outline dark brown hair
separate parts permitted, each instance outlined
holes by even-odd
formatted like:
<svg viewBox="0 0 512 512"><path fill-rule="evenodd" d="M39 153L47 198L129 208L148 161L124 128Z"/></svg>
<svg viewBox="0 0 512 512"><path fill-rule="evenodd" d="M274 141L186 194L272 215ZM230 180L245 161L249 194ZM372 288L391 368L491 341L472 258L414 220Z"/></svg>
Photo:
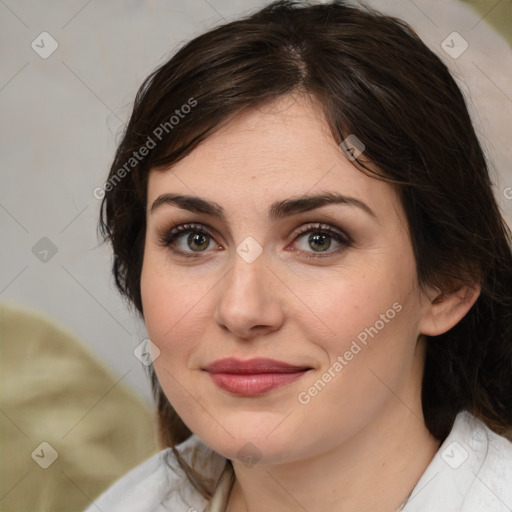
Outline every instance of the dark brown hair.
<svg viewBox="0 0 512 512"><path fill-rule="evenodd" d="M428 338L422 392L422 404L427 428L440 441L448 435L458 411L468 410L502 435L512 424L512 259L509 230L497 208L485 159L462 95L444 63L420 39L408 25L397 19L339 1L316 5L280 0L245 18L225 24L193 39L145 80L136 97L133 112L115 156L102 204L101 235L113 244L113 272L118 288L143 315L140 287L145 231L145 214L148 174L152 168L169 168L242 110L253 108L291 93L307 94L317 99L337 144L353 133L365 144L364 159L357 162L360 169L396 185L408 220L420 285L432 285L446 290L457 283L481 284L481 292L475 304L458 324L443 335ZM173 447L192 435L170 405L151 368L152 383L157 402L162 446ZM142 159L129 160L151 140L155 144Z"/></svg>

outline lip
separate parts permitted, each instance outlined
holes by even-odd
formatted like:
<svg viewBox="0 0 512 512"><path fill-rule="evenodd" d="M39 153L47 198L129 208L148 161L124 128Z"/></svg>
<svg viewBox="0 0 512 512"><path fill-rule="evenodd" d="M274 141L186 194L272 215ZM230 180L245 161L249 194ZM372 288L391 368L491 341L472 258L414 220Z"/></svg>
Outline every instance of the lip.
<svg viewBox="0 0 512 512"><path fill-rule="evenodd" d="M233 358L227 358L213 362L204 368L216 385L220 388L233 394L241 396L255 396L262 395L300 379L311 367L291 364L271 359L261 358L256 358L244 361Z"/></svg>

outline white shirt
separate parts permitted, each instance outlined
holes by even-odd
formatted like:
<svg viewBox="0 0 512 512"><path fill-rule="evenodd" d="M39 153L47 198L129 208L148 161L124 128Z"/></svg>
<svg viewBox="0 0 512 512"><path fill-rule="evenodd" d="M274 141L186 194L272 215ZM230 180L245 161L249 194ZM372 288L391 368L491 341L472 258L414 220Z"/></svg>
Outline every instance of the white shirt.
<svg viewBox="0 0 512 512"><path fill-rule="evenodd" d="M402 512L512 512L512 443L492 431L482 422L467 412L462 412L457 415L451 432L439 449L415 487ZM193 457L194 467L198 467L217 484L214 496L209 503L193 486L179 468L171 449L161 451L126 474L89 506L85 512L194 512L224 512L234 478L233 471L225 458L214 452L197 437L193 436L177 447L180 454L190 463ZM169 468L163 460L166 455L174 470Z"/></svg>

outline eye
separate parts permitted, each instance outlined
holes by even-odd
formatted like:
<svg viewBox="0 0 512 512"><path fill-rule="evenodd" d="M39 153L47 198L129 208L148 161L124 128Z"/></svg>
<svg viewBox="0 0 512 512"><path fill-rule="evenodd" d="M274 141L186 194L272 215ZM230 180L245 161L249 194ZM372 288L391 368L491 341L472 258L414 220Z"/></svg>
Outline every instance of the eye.
<svg viewBox="0 0 512 512"><path fill-rule="evenodd" d="M218 247L218 244L215 243L210 233L206 228L199 224L181 224L159 235L159 243L164 246L169 248L174 252L187 257L195 257L200 255L213 246Z"/></svg>
<svg viewBox="0 0 512 512"><path fill-rule="evenodd" d="M303 247L299 247L299 252L304 253L306 258L318 258L330 256L343 250L351 245L351 239L341 231L327 224L318 223L301 226L295 233L294 242L300 241ZM202 255L212 248L219 247L215 242L210 231L200 224L184 224L174 226L158 235L160 245L168 247L174 252L181 256L188 257L197 257ZM332 250L333 242L338 245Z"/></svg>
<svg viewBox="0 0 512 512"><path fill-rule="evenodd" d="M333 227L326 224L319 223L302 226L298 231L294 241L300 240L303 246L298 249L304 253L310 253L305 255L307 258L316 258L330 256L334 253L337 253L351 245L351 241L349 237ZM333 239L338 246L332 251Z"/></svg>

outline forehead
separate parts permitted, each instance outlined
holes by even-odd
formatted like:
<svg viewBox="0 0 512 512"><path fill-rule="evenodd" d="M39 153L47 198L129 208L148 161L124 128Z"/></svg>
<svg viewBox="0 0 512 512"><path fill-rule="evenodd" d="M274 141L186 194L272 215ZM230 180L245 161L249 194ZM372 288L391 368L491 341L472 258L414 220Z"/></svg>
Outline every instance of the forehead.
<svg viewBox="0 0 512 512"><path fill-rule="evenodd" d="M292 95L283 97L269 104L241 113L204 141L183 159L172 166L171 170L151 171L148 186L148 207L162 193L171 192L213 199L233 214L249 207L260 207L288 197L329 191L351 196L362 200L373 209L380 209L396 205L397 198L392 188L387 184L366 175L355 167L342 153L332 135L319 104L309 97Z"/></svg>

